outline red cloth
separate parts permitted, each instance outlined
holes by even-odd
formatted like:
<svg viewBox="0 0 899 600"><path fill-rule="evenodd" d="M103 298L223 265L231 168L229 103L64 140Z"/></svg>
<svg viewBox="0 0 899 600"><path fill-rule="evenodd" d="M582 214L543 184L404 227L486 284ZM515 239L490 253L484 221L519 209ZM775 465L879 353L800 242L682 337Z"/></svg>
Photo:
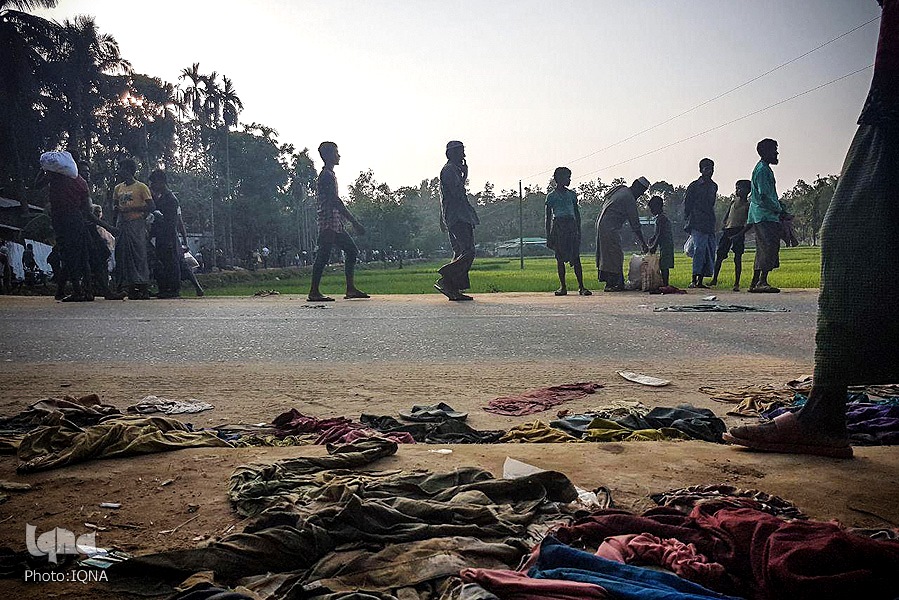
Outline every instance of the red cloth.
<svg viewBox="0 0 899 600"><path fill-rule="evenodd" d="M754 600L787 598L791 600L838 598L892 599L899 596L899 541L870 539L847 531L835 523L799 520L787 521L755 509L727 506L723 503L709 502L698 505L688 516L668 508L654 508L638 516L619 510L599 511L568 526L561 527L553 534L562 541L577 546L599 546L607 537L628 534L648 533L663 538L672 538L694 545L698 551L709 559L722 565L735 583L735 587L708 586L722 593L737 594Z"/></svg>
<svg viewBox="0 0 899 600"><path fill-rule="evenodd" d="M568 401L582 398L589 394L595 393L602 385L591 382L577 382L579 383L566 384L533 390L529 391L517 396L501 397L490 401L484 410L492 413L509 416L520 416L540 412Z"/></svg>
<svg viewBox="0 0 899 600"><path fill-rule="evenodd" d="M353 422L345 417L337 417L325 419L320 419L313 417L304 415L295 409L292 409L277 416L271 423L279 430L280 435L295 435L305 433L320 433L333 427L339 425L348 425Z"/></svg>
<svg viewBox="0 0 899 600"><path fill-rule="evenodd" d="M88 207L89 189L85 180L79 176L73 179L62 175L52 176L50 183L50 191L49 196L52 213L55 216L80 212Z"/></svg>
<svg viewBox="0 0 899 600"><path fill-rule="evenodd" d="M686 579L713 589L725 587L729 585L723 565L710 561L691 544L686 544L674 538L665 539L645 533L608 537L600 546L596 553L600 557L627 564L642 565L651 565L663 567Z"/></svg>
<svg viewBox="0 0 899 600"><path fill-rule="evenodd" d="M613 598L603 587L593 584L573 581L545 579L533 579L518 571L467 568L460 571L460 578L467 583L475 583L505 600L608 600Z"/></svg>

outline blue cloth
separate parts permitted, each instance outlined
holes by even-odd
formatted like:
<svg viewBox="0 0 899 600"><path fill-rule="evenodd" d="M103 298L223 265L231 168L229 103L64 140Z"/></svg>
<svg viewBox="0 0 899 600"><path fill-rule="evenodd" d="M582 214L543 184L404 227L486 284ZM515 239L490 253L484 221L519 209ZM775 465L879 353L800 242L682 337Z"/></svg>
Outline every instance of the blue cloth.
<svg viewBox="0 0 899 600"><path fill-rule="evenodd" d="M556 189L547 196L546 201L546 205L552 209L553 217L558 218L568 217L573 219L576 217L575 212L575 208L577 204L577 195L573 190L567 189Z"/></svg>
<svg viewBox="0 0 899 600"><path fill-rule="evenodd" d="M717 245L716 237L714 233L705 233L695 229L690 232L693 238L694 246L692 274L707 277L713 276L714 272L715 260Z"/></svg>
<svg viewBox="0 0 899 600"><path fill-rule="evenodd" d="M616 599L631 600L691 600L730 599L734 598L711 590L670 573L658 571L611 561L568 546L550 536L543 540L537 562L528 574L531 578L576 581L596 584L610 592Z"/></svg>

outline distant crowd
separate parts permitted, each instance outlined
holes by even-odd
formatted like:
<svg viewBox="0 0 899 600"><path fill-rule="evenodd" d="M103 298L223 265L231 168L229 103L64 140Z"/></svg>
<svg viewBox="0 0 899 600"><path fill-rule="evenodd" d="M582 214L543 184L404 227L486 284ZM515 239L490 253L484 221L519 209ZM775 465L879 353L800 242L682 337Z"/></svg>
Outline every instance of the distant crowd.
<svg viewBox="0 0 899 600"><path fill-rule="evenodd" d="M127 157L118 163L111 222L104 220L103 209L90 200L90 172L87 163L77 163L67 152L48 152L41 156L42 171L33 187L48 187L50 216L56 243L47 260L53 272L58 300L65 302L91 301L97 296L112 299L178 298L184 281L191 283L197 296L205 295L195 273L228 266L222 249L191 252L178 198L169 188L165 170L151 171L148 185L136 179L137 164ZM714 212L719 187L713 179L715 164L709 157L699 161L700 177L687 186L684 203L685 230L689 235L684 251L692 260L691 288L716 287L723 262L734 253L734 291L740 291L746 234L754 233L756 250L749 292L772 293L781 291L768 281L769 273L778 267L781 239L793 244L792 219L778 197L772 165L778 165L778 143L766 138L756 146L760 158L749 178L735 182L735 195L720 225ZM266 245L248 253L244 264L250 269L313 264L309 302L333 301L319 289L323 272L334 251L343 252L347 300L369 297L355 285L355 267L358 260L399 262L422 255L418 252L368 250L361 255L346 225L362 236L366 231L340 198L334 169L340 162L339 149L333 142L323 142L318 149L324 164L317 181L317 243L314 255L281 249L275 255ZM653 272L656 290L674 292L669 277L674 265L674 237L662 196L649 197L648 206L655 220L655 232L645 240L638 214L638 199L652 187L648 178L640 177L629 186L621 185L607 191L595 224L597 277L606 293L632 289L633 283L625 280L621 228L628 223ZM445 147L447 161L440 173L440 225L453 251L452 260L440 268L434 287L452 301L471 301L469 272L476 255L474 232L480 221L466 191L468 169L463 142L451 141ZM576 191L570 189L572 174L568 167L558 167L553 174L553 185L545 204L546 246L555 253L559 281L558 296L567 295L566 264L573 268L580 296L593 295L585 283L581 261L581 218ZM40 283L44 275L37 264L31 243L21 257L26 282ZM12 262L5 248L0 248L0 291L9 292ZM204 251L214 258L208 265Z"/></svg>

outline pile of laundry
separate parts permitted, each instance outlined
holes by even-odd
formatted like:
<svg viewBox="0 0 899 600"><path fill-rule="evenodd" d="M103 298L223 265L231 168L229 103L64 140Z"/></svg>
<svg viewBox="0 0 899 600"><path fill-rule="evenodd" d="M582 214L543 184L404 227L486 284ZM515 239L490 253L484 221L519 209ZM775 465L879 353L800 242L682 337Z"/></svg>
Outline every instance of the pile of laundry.
<svg viewBox="0 0 899 600"><path fill-rule="evenodd" d="M899 387L893 385L854 387L848 390L846 407L847 427L852 445L899 445ZM770 386L750 386L729 390L721 390L710 388L700 388L715 401L738 404L727 414L772 419L782 413L798 411L807 401L812 382L810 376L789 382L782 387Z"/></svg>
<svg viewBox="0 0 899 600"><path fill-rule="evenodd" d="M205 543L202 547L138 556L109 567L109 580L119 592L146 593L168 586L177 599L273 600L290 598L411 600L436 599L491 600L501 598L595 599L826 598L894 598L899 592L899 540L879 539L829 523L809 520L789 501L757 491L718 486L684 488L652 496L661 505L638 515L611 507L591 509L577 502L578 491L564 474L543 470L512 479L498 479L482 469L464 466L448 472L371 470L372 463L396 453L397 443L383 439L367 439L343 446L328 445L328 456L296 458L239 467L230 478L229 496L235 511L245 518L243 530Z"/></svg>

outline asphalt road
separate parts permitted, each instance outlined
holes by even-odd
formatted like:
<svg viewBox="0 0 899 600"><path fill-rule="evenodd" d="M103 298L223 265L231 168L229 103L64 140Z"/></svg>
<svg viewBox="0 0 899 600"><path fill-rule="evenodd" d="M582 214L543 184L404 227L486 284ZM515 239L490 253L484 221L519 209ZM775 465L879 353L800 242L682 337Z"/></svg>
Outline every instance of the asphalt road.
<svg viewBox="0 0 899 600"><path fill-rule="evenodd" d="M49 298L0 298L0 360L16 363L105 361L159 363L254 361L281 363L306 363L311 361L366 362L467 362L517 360L645 359L654 355L664 360L741 355L813 361L816 293L808 290L767 296L713 291L721 303L786 308L785 313L697 313L654 312L652 308L677 304L702 304L701 296L653 296L635 293L558 298L545 294L488 294L467 303L450 303L437 296L387 296L365 301L339 301L316 308L299 297L217 298L60 304Z"/></svg>

